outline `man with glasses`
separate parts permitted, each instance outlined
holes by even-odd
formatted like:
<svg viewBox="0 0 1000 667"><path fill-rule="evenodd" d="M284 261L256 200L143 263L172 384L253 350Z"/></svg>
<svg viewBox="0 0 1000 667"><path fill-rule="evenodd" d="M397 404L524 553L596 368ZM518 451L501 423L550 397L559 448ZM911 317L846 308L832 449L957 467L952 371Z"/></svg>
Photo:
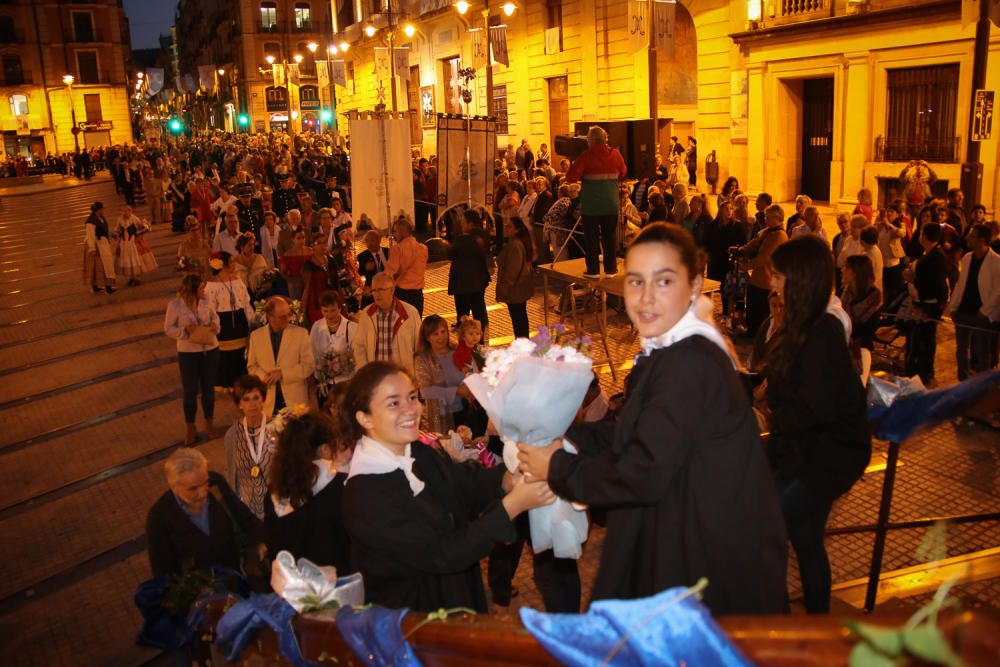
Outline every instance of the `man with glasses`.
<svg viewBox="0 0 1000 667"><path fill-rule="evenodd" d="M396 285L389 273L377 273L371 281L373 303L358 313L358 334L352 342L357 370L372 360L389 360L399 364L412 374L414 369L413 361L421 322L420 315L412 305L394 296Z"/></svg>
<svg viewBox="0 0 1000 667"><path fill-rule="evenodd" d="M309 333L306 329L291 324L292 312L288 302L284 297L274 296L268 299L264 309L268 325L257 329L250 334L247 361L248 372L259 377L268 387L264 411L269 417L283 407L309 403L308 380L315 368Z"/></svg>

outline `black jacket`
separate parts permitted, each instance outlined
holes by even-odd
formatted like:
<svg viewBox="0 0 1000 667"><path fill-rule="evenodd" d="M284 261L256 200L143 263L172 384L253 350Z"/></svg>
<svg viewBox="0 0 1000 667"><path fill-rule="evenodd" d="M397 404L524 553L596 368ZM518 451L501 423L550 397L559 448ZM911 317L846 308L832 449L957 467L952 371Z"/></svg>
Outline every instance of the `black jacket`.
<svg viewBox="0 0 1000 667"><path fill-rule="evenodd" d="M487 608L479 561L488 555L496 544L517 539L517 532L501 503L503 466L487 470L477 463L458 464L451 461L446 455L416 442L412 446L413 472L426 483L422 492L414 496L403 472L356 475L346 483L342 502L343 520L351 539L352 559L364 577L366 601L391 608L407 607L415 611L426 611L463 606L485 613Z"/></svg>
<svg viewBox="0 0 1000 667"><path fill-rule="evenodd" d="M941 316L948 299L947 268L947 257L937 244L917 260L914 275L914 283L919 297L916 304L920 306L926 314L935 319Z"/></svg>
<svg viewBox="0 0 1000 667"><path fill-rule="evenodd" d="M220 565L240 570L240 548L233 522L220 502L210 492L208 501L210 535L205 535L182 509L172 491L168 490L154 504L148 512L146 530L149 560L153 576L180 575L189 563L197 569ZM210 484L216 488L251 544L263 543L263 533L261 523L240 500L219 473L210 472Z"/></svg>
<svg viewBox="0 0 1000 667"><path fill-rule="evenodd" d="M357 256L357 261L360 275L364 277L366 286L370 286L372 278L378 272L373 255L370 251L366 249ZM389 258L390 248L381 248L383 260L383 269Z"/></svg>
<svg viewBox="0 0 1000 667"><path fill-rule="evenodd" d="M864 389L852 363L843 325L834 315L824 314L813 326L795 357L787 378L776 377L771 366L766 371L768 383L766 394L767 403L772 413L772 428L769 443L769 453L780 482L785 483L798 479L817 494L832 499L846 492L862 475L870 460L871 442Z"/></svg>
<svg viewBox="0 0 1000 667"><path fill-rule="evenodd" d="M340 576L351 573L349 540L341 518L342 497L346 474L338 474L325 487L302 506L279 518L275 513L271 494L267 495L264 506L265 516L266 543L273 558L280 550L287 550L297 558L304 557L321 566L333 565Z"/></svg>
<svg viewBox="0 0 1000 667"><path fill-rule="evenodd" d="M460 234L449 244L447 254L452 263L449 269L448 294L476 294L485 290L491 279L488 256L490 244L489 236L483 229L475 228L469 233Z"/></svg>
<svg viewBox="0 0 1000 667"><path fill-rule="evenodd" d="M787 550L784 522L778 496L746 393L726 354L706 338L695 335L639 359L628 380L626 401L616 422L576 425L566 435L579 449L578 456L559 450L551 459L547 481L561 497L607 509L607 530L592 599L630 599L649 596L675 586L692 586L703 576L710 580L703 599L714 614L784 613L785 609Z"/></svg>

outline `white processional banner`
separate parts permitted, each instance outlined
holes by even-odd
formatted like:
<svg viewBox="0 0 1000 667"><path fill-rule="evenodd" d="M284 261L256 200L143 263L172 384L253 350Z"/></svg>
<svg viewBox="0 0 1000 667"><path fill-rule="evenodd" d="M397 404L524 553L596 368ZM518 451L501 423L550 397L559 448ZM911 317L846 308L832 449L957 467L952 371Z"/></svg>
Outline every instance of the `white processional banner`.
<svg viewBox="0 0 1000 667"><path fill-rule="evenodd" d="M649 0L628 0L628 16L629 48L630 52L637 52L649 46L648 25L648 18Z"/></svg>
<svg viewBox="0 0 1000 667"><path fill-rule="evenodd" d="M402 214L413 220L414 204L412 180L412 166L410 160L410 119L405 113L396 119L387 114L381 119L378 114L361 114L350 118L349 124L351 147L351 178L353 209L356 215L367 213L376 229L388 230L391 220Z"/></svg>
<svg viewBox="0 0 1000 667"><path fill-rule="evenodd" d="M478 118L470 120L471 125L467 130L465 118L446 117L438 116L437 142L439 163L438 198L439 213L449 206L467 201L471 198L473 202L482 205L492 212L493 196L493 158L496 142L496 121Z"/></svg>

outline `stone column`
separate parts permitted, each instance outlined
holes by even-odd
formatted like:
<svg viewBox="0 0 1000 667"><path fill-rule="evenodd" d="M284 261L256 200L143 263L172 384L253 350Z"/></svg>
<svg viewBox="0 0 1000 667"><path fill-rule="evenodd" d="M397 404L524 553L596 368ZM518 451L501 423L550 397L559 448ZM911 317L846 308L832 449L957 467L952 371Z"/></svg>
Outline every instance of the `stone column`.
<svg viewBox="0 0 1000 667"><path fill-rule="evenodd" d="M765 116L764 93L764 63L751 63L747 65L748 123L747 146L747 175L745 191L752 196L767 190L765 182L765 162L767 125Z"/></svg>
<svg viewBox="0 0 1000 667"><path fill-rule="evenodd" d="M843 174L841 190L838 204L840 208L852 208L857 202L857 192L864 186L872 189L873 195L877 197L875 182L866 183L864 179L865 161L872 155L874 139L871 135L871 93L870 89L871 73L870 51L845 53L846 63L843 102ZM835 201L835 193L831 193L831 199Z"/></svg>

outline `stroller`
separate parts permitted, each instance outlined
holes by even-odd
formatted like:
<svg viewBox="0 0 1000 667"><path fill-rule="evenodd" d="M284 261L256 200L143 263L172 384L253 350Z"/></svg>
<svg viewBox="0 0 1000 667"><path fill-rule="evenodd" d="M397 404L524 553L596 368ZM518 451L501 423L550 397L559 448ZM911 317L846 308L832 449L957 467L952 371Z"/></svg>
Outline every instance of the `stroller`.
<svg viewBox="0 0 1000 667"><path fill-rule="evenodd" d="M746 259L739 254L739 246L731 246L728 250L728 257L731 269L724 278L722 292L726 307L723 316L727 319L731 335L744 335L748 333L747 312L747 296L750 275L746 267Z"/></svg>

